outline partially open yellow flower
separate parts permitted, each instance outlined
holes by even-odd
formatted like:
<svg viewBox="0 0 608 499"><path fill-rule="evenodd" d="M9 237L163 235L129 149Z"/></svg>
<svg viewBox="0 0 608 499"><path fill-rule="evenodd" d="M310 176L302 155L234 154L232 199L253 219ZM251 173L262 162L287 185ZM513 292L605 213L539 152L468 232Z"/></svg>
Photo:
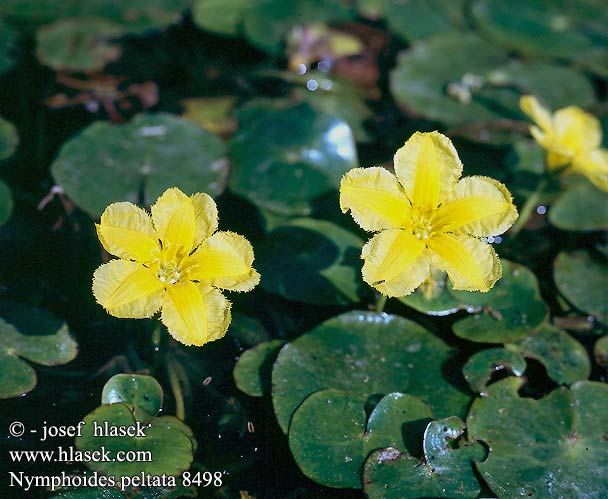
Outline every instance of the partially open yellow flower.
<svg viewBox="0 0 608 499"><path fill-rule="evenodd" d="M534 96L528 95L521 97L520 104L521 108L538 126L530 126L530 132L535 139L547 152L546 164L549 170L564 169L564 173L571 174L576 173L586 176L594 185L603 190L608 191L608 150L600 148L602 141L602 130L599 120L592 115L575 106L570 106L559 110L552 114L538 102Z"/></svg>
<svg viewBox="0 0 608 499"><path fill-rule="evenodd" d="M422 133L416 132L395 155L394 162L396 177L384 168L378 167L352 169L342 177L340 189L340 204L343 212L350 210L355 221L366 231L380 231L366 243L362 250L362 257L365 262L362 270L363 280L387 296L402 296L410 294L430 275L433 267L446 271L455 289L487 292L501 276L502 269L498 258L491 245L483 241L481 237L501 234L507 230L517 218L517 211L512 201L512 196L503 184L491 178L479 176L461 178L462 164L450 140L438 132Z"/></svg>
<svg viewBox="0 0 608 499"><path fill-rule="evenodd" d="M259 282L260 276L252 267L254 257L251 245L245 237L229 232L217 232L218 216L216 204L208 194L198 193L189 197L176 187L165 191L151 208L152 216L132 203L120 202L109 205L102 214L100 224L96 225L98 236L103 246L109 253L120 257L98 267L94 274L93 292L96 299L111 315L123 318L149 318L162 309L161 320L175 339L187 345L201 345L224 336L231 320L230 303L218 289L249 291Z"/></svg>

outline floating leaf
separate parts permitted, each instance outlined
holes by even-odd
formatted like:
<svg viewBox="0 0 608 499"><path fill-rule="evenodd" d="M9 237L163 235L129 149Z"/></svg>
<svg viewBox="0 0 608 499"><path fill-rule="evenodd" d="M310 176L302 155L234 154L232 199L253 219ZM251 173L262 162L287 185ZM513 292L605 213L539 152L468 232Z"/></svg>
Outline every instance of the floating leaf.
<svg viewBox="0 0 608 499"><path fill-rule="evenodd" d="M351 130L345 122L332 115L316 111L306 104L301 104L286 109L273 109L266 105L259 105L243 111L239 114L241 126L231 141L231 155L233 162L233 169L230 180L231 189L261 207L287 215L310 215L314 199L338 187L341 176L351 168L357 165L357 154Z"/></svg>
<svg viewBox="0 0 608 499"><path fill-rule="evenodd" d="M53 334L38 335L22 334L21 329L17 329L13 324L0 319L0 398L9 398L18 396L29 392L36 386L37 378L34 370L24 359L34 363L49 366L64 364L74 359L77 354L77 345L70 335L66 324L62 324ZM44 328L44 323L40 324Z"/></svg>
<svg viewBox="0 0 608 499"><path fill-rule="evenodd" d="M297 464L306 475L321 484L333 487L362 488L361 476L363 464L370 452L376 449L390 447L406 450L403 443L404 437L413 442L420 442L424 431L424 426L431 418L430 409L416 398L399 393L392 393L385 396L380 400L367 420L364 405L365 401L353 394L333 389L316 392L306 399L294 414L289 433L289 444Z"/></svg>
<svg viewBox="0 0 608 499"><path fill-rule="evenodd" d="M286 434L294 411L309 395L322 389L333 388L346 391L363 399L395 392L406 393L417 397L430 406L434 415L464 414L470 397L458 389L444 377L444 365L451 355L451 349L431 333L415 323L397 316L357 311L352 311L330 319L282 348L274 365L272 376L273 386L273 403L279 424Z"/></svg>
<svg viewBox="0 0 608 499"><path fill-rule="evenodd" d="M246 36L252 43L270 52L277 53L285 36L291 28L314 22L336 22L348 20L354 14L346 3L340 0L259 0L254 6L246 11L243 25Z"/></svg>
<svg viewBox="0 0 608 499"><path fill-rule="evenodd" d="M550 378L561 384L569 384L588 378L591 370L590 361L584 346L565 332L547 324L543 324L539 330L534 334L525 338L514 346L524 357L536 359L544 365Z"/></svg>
<svg viewBox="0 0 608 499"><path fill-rule="evenodd" d="M256 247L256 256L259 268L263 278L261 284L267 291L279 294L287 299L316 304L346 304L359 301L359 291L361 283L359 255L364 242L356 235L330 222L305 218L301 218L277 227L269 233L265 242Z"/></svg>
<svg viewBox="0 0 608 499"><path fill-rule="evenodd" d="M239 27L247 10L254 7L249 0L194 0L192 8L193 18L196 24L209 31L225 35L237 35Z"/></svg>
<svg viewBox="0 0 608 499"><path fill-rule="evenodd" d="M285 340L276 339L261 343L253 348L246 351L240 356L234 368L233 374L237 388L252 397L261 397L270 393L271 385L270 387L272 369L272 365L277 356L280 349L285 343Z"/></svg>
<svg viewBox="0 0 608 499"><path fill-rule="evenodd" d="M453 126L479 122L489 123L498 120L512 120L523 121L525 117L519 108L519 99L522 94L529 93L542 96L549 107L556 108L572 105L587 106L593 103L595 99L592 86L585 76L571 68L533 61L529 62L509 61L507 52L490 44L473 34L446 33L433 36L415 43L412 48L399 54L397 65L390 75L391 90L396 100L408 111Z"/></svg>
<svg viewBox="0 0 608 499"><path fill-rule="evenodd" d="M519 397L518 392L524 382L521 378L510 377L493 384L488 389L488 396L476 399L471 408L467 421L469 436L484 441L490 448L489 457L483 462L477 463L477 468L494 493L500 498L529 497L540 499L553 499L557 497L571 497L576 490L576 497L599 499L608 496L608 448L606 440L608 433L608 416L605 409L608 404L608 386L602 383L583 381L577 382L569 389L562 387L558 388L540 400Z"/></svg>
<svg viewBox="0 0 608 499"><path fill-rule="evenodd" d="M103 404L112 404L121 402L141 408L151 415L157 414L162 406L163 394L162 388L155 378L150 376L133 374L117 374L110 379L104 386L101 400Z"/></svg>
<svg viewBox="0 0 608 499"><path fill-rule="evenodd" d="M594 346L594 351L593 349L595 359L598 364L604 368L608 368L608 336L605 336L599 339L598 339Z"/></svg>
<svg viewBox="0 0 608 499"><path fill-rule="evenodd" d="M114 61L120 57L122 50L115 40L126 31L125 27L105 20L101 18L85 18L78 17L59 20L52 24L41 27L36 33L37 49L37 56L41 63L49 66L58 71L101 71L110 62Z"/></svg>
<svg viewBox="0 0 608 499"><path fill-rule="evenodd" d="M364 489L368 499L417 499L422 497L445 498L476 498L480 492L480 485L472 468L472 461L483 459L486 450L477 442L461 444L457 449L450 443L464 434L465 425L458 417L451 417L429 423L424 435L424 461L402 453L392 447L373 453L366 462L364 476Z"/></svg>
<svg viewBox="0 0 608 499"><path fill-rule="evenodd" d="M18 138L16 130L14 126L10 122L5 120L0 117L0 160L6 159L12 155L16 148L18 142Z"/></svg>
<svg viewBox="0 0 608 499"><path fill-rule="evenodd" d="M480 30L489 38L505 46L519 51L527 55L557 58L566 58L593 69L603 74L607 74L605 65L608 61L604 42L608 36L608 30L599 13L606 7L602 0L587 0L583 1L569 0L557 3L547 0L533 0L526 2L525 8L514 9L509 0L478 0L472 3L472 13Z"/></svg>
<svg viewBox="0 0 608 499"><path fill-rule="evenodd" d="M89 126L80 134L66 142L51 167L54 178L75 203L94 217L99 216L106 206L113 202L122 201L138 202L141 189L145 190L147 204L153 201L169 187L177 186L187 193L202 192L217 195L223 190L228 168L225 145L219 138L184 119L167 114L148 115L136 116L131 122L123 125L115 125L99 122Z"/></svg>
<svg viewBox="0 0 608 499"><path fill-rule="evenodd" d="M569 302L579 309L591 314L604 324L608 322L608 277L608 270L605 264L598 260L593 259L586 251L578 251L571 253L561 252L554 263L554 279L559 290Z"/></svg>
<svg viewBox="0 0 608 499"><path fill-rule="evenodd" d="M122 403L115 403L108 405L102 405L83 418L84 424L81 436L75 439L76 447L81 451L95 451L103 448L114 461L91 461L86 464L92 469L108 475L113 475L118 479L123 476L134 476L143 473L154 475L177 475L189 468L193 458L193 447L190 430L178 419L172 416L150 417L149 413L145 419L136 419L136 414L129 405ZM95 427L136 427L138 422L143 428L144 436L95 436ZM136 459L132 462L121 462L116 458L118 452L132 452Z"/></svg>
<svg viewBox="0 0 608 499"><path fill-rule="evenodd" d="M463 368L464 377L475 392L485 395L487 385L493 373L502 370L507 370L515 376L522 376L526 368L526 363L524 358L519 352L503 348L489 348L476 353L469 358Z"/></svg>
<svg viewBox="0 0 608 499"><path fill-rule="evenodd" d="M4 73L10 70L14 64L13 52L16 49L18 32L11 26L0 20L0 74Z"/></svg>
<svg viewBox="0 0 608 499"><path fill-rule="evenodd" d="M169 24L189 6L190 2L186 0L132 0L128 3L99 0L60 2L53 0L4 0L0 6L0 17L29 24L47 24L59 19L78 16L89 17L101 17L113 22L125 25L129 31L141 31L151 28L161 28Z"/></svg>
<svg viewBox="0 0 608 499"><path fill-rule="evenodd" d="M462 302L450 294L447 289L448 283L447 273L433 269L432 274L415 292L409 295L398 298L401 302L423 313L435 316L443 316L452 314L462 310L467 310L470 312L479 311L479 308L472 307Z"/></svg>
<svg viewBox="0 0 608 499"><path fill-rule="evenodd" d="M470 341L494 343L512 342L534 333L547 318L548 310L541 298L536 277L531 271L521 265L503 260L503 276L488 293L475 293L450 290L450 294L462 302L482 308L481 312L464 318L456 322L453 327L455 334Z"/></svg>
<svg viewBox="0 0 608 499"><path fill-rule="evenodd" d="M0 181L0 225L4 224L10 217L13 207L13 200L10 188L4 183L4 182Z"/></svg>
<svg viewBox="0 0 608 499"><path fill-rule="evenodd" d="M437 33L444 33L450 31L459 31L466 30L466 21L464 17L464 0L410 0L406 2L402 0L385 0L383 8L386 19L390 29L408 41L424 38Z"/></svg>
<svg viewBox="0 0 608 499"><path fill-rule="evenodd" d="M550 208L548 213L551 224L563 230L578 231L604 230L608 227L608 193L600 190L584 178L577 178L575 182L571 182L566 191L556 199Z"/></svg>
<svg viewBox="0 0 608 499"><path fill-rule="evenodd" d="M185 110L183 117L197 124L209 132L223 136L229 136L239 127L236 118L231 114L236 103L236 96L219 96L210 98L193 98L180 101Z"/></svg>

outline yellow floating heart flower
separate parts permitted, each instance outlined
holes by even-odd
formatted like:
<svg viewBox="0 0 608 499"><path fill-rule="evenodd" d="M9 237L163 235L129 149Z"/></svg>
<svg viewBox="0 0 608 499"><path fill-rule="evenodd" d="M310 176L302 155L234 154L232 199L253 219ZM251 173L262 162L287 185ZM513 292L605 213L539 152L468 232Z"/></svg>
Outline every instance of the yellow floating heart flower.
<svg viewBox="0 0 608 499"><path fill-rule="evenodd" d="M530 132L535 139L547 152L546 162L548 170L556 170L563 169L564 173L571 174L577 173L585 176L596 186L600 189L608 191L608 150L600 148L602 141L602 130L599 120L592 115L575 106L570 106L559 110L552 114L549 110L543 107L534 96L528 95L521 97L520 104L521 108L538 126L530 126Z"/></svg>
<svg viewBox="0 0 608 499"><path fill-rule="evenodd" d="M209 195L200 192L189 197L176 187L165 191L151 208L152 215L128 201L110 204L102 214L100 224L96 225L98 237L105 250L120 258L101 265L94 273L93 292L96 299L111 315L123 318L148 318L161 310L161 320L175 339L187 345L201 345L224 336L231 320L230 303L219 290L249 291L259 282L260 276L252 267L254 257L251 245L247 239L232 232L216 231L218 227L217 205Z"/></svg>
<svg viewBox="0 0 608 499"><path fill-rule="evenodd" d="M365 262L362 271L364 281L386 296L403 296L411 293L430 276L433 268L446 271L455 289L487 292L501 276L501 264L491 245L483 241L481 237L500 234L509 229L517 217L517 210L512 201L512 196L503 184L491 178L479 176L461 178L462 164L450 140L436 131L428 133L415 133L395 155L394 162L396 177L384 168L378 167L352 169L343 176L340 188L340 204L343 212L350 210L354 219L364 230L379 232L363 246L361 255Z"/></svg>

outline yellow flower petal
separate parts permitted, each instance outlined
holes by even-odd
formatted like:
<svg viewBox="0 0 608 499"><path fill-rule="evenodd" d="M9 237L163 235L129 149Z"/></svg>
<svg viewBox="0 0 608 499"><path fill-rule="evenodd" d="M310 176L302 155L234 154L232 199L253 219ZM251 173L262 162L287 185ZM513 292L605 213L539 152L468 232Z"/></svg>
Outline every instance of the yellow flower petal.
<svg viewBox="0 0 608 499"><path fill-rule="evenodd" d="M173 337L184 344L200 346L224 335L230 321L230 304L219 292L206 285L198 285L192 282L168 286L162 308L161 319Z"/></svg>
<svg viewBox="0 0 608 499"><path fill-rule="evenodd" d="M195 212L193 204L190 198L177 188L172 188L166 190L157 200L151 208L154 224L163 242L163 246L170 247L175 254L181 249L183 254L188 255L194 246L195 234Z"/></svg>
<svg viewBox="0 0 608 499"><path fill-rule="evenodd" d="M459 290L488 292L502 275L502 268L495 252L491 245L471 236L444 234L434 234L426 243L431 251L431 263L436 267L447 272L454 289Z"/></svg>
<svg viewBox="0 0 608 499"><path fill-rule="evenodd" d="M395 176L382 167L353 168L342 177L340 188L340 207L344 214L350 209L354 219L364 230L377 231L388 228L397 228L403 226L409 210L410 204Z"/></svg>
<svg viewBox="0 0 608 499"><path fill-rule="evenodd" d="M387 296L405 296L414 291L426 278L430 272L429 261L426 255L425 245L418 239L406 231L397 229L384 231L377 234L364 245L361 256L365 261L362 271L363 280Z"/></svg>
<svg viewBox="0 0 608 499"><path fill-rule="evenodd" d="M214 233L218 227L218 213L217 206L212 197L205 193L196 193L191 196L192 203L194 208L195 220L195 237L194 246L197 246Z"/></svg>
<svg viewBox="0 0 608 499"><path fill-rule="evenodd" d="M394 163L397 177L403 186L408 197L413 206L430 209L435 209L441 201L445 200L454 187L462 172L462 164L450 139L435 131L428 133L416 132L395 154Z"/></svg>
<svg viewBox="0 0 608 499"><path fill-rule="evenodd" d="M244 237L236 233L222 231L214 234L201 245L189 259L186 267L192 264L193 268L189 275L189 279L203 281L219 288L235 291L250 291L259 283L260 275L252 267L254 255L250 242Z"/></svg>
<svg viewBox="0 0 608 499"><path fill-rule="evenodd" d="M112 316L123 318L142 318L151 317L160 309L164 292L163 286L150 270L138 263L125 260L113 260L108 263L102 265L95 271L93 281L93 293L98 303L102 305Z"/></svg>
<svg viewBox="0 0 608 499"><path fill-rule="evenodd" d="M602 133L600 122L592 115L575 106L569 106L555 112L553 122L555 136L553 141L575 154L585 151L589 151L597 148L601 145Z"/></svg>
<svg viewBox="0 0 608 499"><path fill-rule="evenodd" d="M604 191L608 191L608 150L604 149L597 149L590 152L576 156L572 163L572 167L568 169L568 173L578 173L587 177L595 186Z"/></svg>
<svg viewBox="0 0 608 499"><path fill-rule="evenodd" d="M512 226L518 215L517 210L513 203L511 194L503 184L489 177L477 176L470 176L461 179L457 184L449 200L438 209L433 219L433 228L442 232L449 232L469 234L481 237L485 236L502 234Z"/></svg>
<svg viewBox="0 0 608 499"><path fill-rule="evenodd" d="M551 114L549 110L540 104L536 97L531 95L525 95L520 98L520 107L524 113L528 115L538 126L543 132L547 133L552 130L553 127Z"/></svg>
<svg viewBox="0 0 608 499"><path fill-rule="evenodd" d="M135 260L141 262L147 262L153 259L159 248L158 236L155 230L150 217L144 210L129 202L118 202L110 205L105 209L101 217L100 224L96 224L97 233L103 247L111 254L122 258Z"/></svg>

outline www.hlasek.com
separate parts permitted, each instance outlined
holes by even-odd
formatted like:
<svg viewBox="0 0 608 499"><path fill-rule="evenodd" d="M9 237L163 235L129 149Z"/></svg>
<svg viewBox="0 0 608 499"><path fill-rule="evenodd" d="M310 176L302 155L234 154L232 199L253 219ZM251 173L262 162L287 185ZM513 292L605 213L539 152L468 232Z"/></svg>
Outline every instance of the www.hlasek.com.
<svg viewBox="0 0 608 499"><path fill-rule="evenodd" d="M47 476L39 475L30 475L17 471L9 471L9 486L22 488L26 492L35 487L43 487L53 491L66 488L89 487L118 487L122 491L137 487L175 487L180 484L186 487L193 485L199 487L222 486L223 473L218 471L214 472L183 472L180 477L169 475L152 475L142 471L136 475L116 477L95 472L76 475L64 472L58 475ZM152 452L148 450L113 451L103 446L94 450L78 450L71 446L66 447L58 446L57 450L9 450L11 463L52 463L63 462L67 464L97 462L140 463L153 462ZM93 437L146 437L145 430L150 427L137 422L128 426L122 426L93 422ZM41 427L41 442L58 437L80 437L86 423L82 421L76 426L47 426L46 420ZM14 422L8 427L11 437L20 438L27 432L22 422ZM38 429L30 429L28 433L37 434Z"/></svg>

